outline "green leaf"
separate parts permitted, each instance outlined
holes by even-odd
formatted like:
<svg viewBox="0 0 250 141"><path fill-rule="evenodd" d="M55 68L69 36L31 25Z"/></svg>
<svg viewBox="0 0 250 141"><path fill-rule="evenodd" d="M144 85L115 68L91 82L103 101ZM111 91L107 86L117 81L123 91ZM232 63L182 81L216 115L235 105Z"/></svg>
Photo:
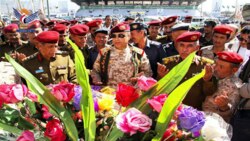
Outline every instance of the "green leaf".
<svg viewBox="0 0 250 141"><path fill-rule="evenodd" d="M157 134L153 139L153 141L160 141L170 122L176 110L183 100L188 92L194 84L195 83L204 76L205 72L205 70L202 71L202 72L194 76L183 83L174 90L168 97L164 104L160 114L157 120L156 129L154 130L158 133Z"/></svg>
<svg viewBox="0 0 250 141"><path fill-rule="evenodd" d="M146 103L147 99L160 94L165 93L169 94L180 82L186 74L187 73L192 62L196 52L193 52L184 60L171 69L169 73L156 83L151 89L144 93L134 102L128 107L125 109L127 110L132 107L134 107L138 109L144 113L144 114L148 114L152 111L148 104ZM115 135L115 137L111 136L111 134L108 138L108 141L112 139L115 140L124 135L122 134L118 134L120 135ZM120 129L114 128L113 128L111 132L112 136L113 135Z"/></svg>
<svg viewBox="0 0 250 141"><path fill-rule="evenodd" d="M129 108L134 107L138 109L144 113L147 114L152 111L151 110L151 109L147 103L146 104L147 99L148 99L156 95L163 94L161 93L165 93L169 94L180 82L184 77L189 69L190 66L192 62L196 52L190 54L187 58L178 64L173 68L171 69L169 73L160 80L149 90L139 97L136 101L131 104L130 104Z"/></svg>
<svg viewBox="0 0 250 141"><path fill-rule="evenodd" d="M7 107L5 108L0 110L0 121L1 123L5 123L9 125L14 125L17 121L18 123L18 119L20 115L20 114L17 110L9 107Z"/></svg>
<svg viewBox="0 0 250 141"><path fill-rule="evenodd" d="M88 72L85 66L83 54L82 53L75 43L73 43L68 37L67 39L67 43L68 41L74 50L75 54L75 62L76 74L78 82L82 88L82 89L81 108L82 112L84 128L85 140L88 141L94 141L95 139L96 127L96 123L94 107L93 99L89 82L89 77Z"/></svg>
<svg viewBox="0 0 250 141"><path fill-rule="evenodd" d="M36 113L36 108L35 103L28 99L25 99L25 102L29 108L29 110L31 114L32 115Z"/></svg>
<svg viewBox="0 0 250 141"><path fill-rule="evenodd" d="M66 110L42 83L29 72L19 64L7 54L5 54L6 59L12 64L18 74L25 79L28 85L29 89L35 93L38 97L38 101L43 104L44 104L49 107L49 112L61 119L62 123L63 122L66 129L66 132L71 139L71 140L76 141L78 140L78 135L76 127L73 120L71 116Z"/></svg>
<svg viewBox="0 0 250 141"><path fill-rule="evenodd" d="M21 135L22 132L23 131L13 126L10 126L0 122L0 130L4 130L17 135Z"/></svg>
<svg viewBox="0 0 250 141"><path fill-rule="evenodd" d="M18 126L19 128L25 130L30 130L34 129L34 127L31 123L26 120L21 116L19 117Z"/></svg>

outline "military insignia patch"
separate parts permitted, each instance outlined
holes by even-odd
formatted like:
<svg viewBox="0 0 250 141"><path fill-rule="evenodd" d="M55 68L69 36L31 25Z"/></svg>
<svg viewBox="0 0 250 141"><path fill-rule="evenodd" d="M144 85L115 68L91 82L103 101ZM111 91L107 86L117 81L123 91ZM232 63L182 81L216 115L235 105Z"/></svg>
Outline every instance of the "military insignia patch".
<svg viewBox="0 0 250 141"><path fill-rule="evenodd" d="M170 22L173 21L173 18L170 18L169 20Z"/></svg>
<svg viewBox="0 0 250 141"><path fill-rule="evenodd" d="M118 28L121 30L125 30L127 28L123 25Z"/></svg>
<svg viewBox="0 0 250 141"><path fill-rule="evenodd" d="M191 39L193 41L197 40L197 36L192 36Z"/></svg>
<svg viewBox="0 0 250 141"><path fill-rule="evenodd" d="M138 26L139 25L135 24L131 27L134 29L138 28Z"/></svg>
<svg viewBox="0 0 250 141"><path fill-rule="evenodd" d="M220 56L222 57L222 59L226 60L227 58L228 57L224 55Z"/></svg>

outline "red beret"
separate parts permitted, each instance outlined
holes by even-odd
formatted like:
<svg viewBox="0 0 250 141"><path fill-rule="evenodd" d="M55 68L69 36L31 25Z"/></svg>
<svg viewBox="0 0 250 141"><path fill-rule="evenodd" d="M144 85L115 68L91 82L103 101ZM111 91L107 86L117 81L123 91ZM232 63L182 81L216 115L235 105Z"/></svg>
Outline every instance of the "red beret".
<svg viewBox="0 0 250 141"><path fill-rule="evenodd" d="M69 26L70 24L70 22L66 21L60 21L59 24L64 24L62 25Z"/></svg>
<svg viewBox="0 0 250 141"><path fill-rule="evenodd" d="M163 25L170 24L176 22L176 19L179 17L177 16L171 16L166 18L160 23Z"/></svg>
<svg viewBox="0 0 250 141"><path fill-rule="evenodd" d="M243 58L238 54L234 52L222 51L223 52L219 52L217 53L218 59L228 62L232 63L239 64L243 62Z"/></svg>
<svg viewBox="0 0 250 141"><path fill-rule="evenodd" d="M199 32L194 31L194 32L187 31L187 32L182 33L181 35L177 37L176 41L179 42L181 41L186 42L194 42L198 40L199 40L199 39L201 35L201 33Z"/></svg>
<svg viewBox="0 0 250 141"><path fill-rule="evenodd" d="M151 21L147 24L150 26L160 26L161 22L160 20L154 20L152 21Z"/></svg>
<svg viewBox="0 0 250 141"><path fill-rule="evenodd" d="M82 36L86 35L89 31L89 27L86 25L80 24L76 24L78 25L75 25L71 27L70 26L69 32L72 34Z"/></svg>
<svg viewBox="0 0 250 141"><path fill-rule="evenodd" d="M233 32L232 28L226 25L218 25L214 27L214 32L222 34L229 35Z"/></svg>
<svg viewBox="0 0 250 141"><path fill-rule="evenodd" d="M14 33L19 29L17 24L10 24L8 25L4 28L4 32L7 33Z"/></svg>
<svg viewBox="0 0 250 141"><path fill-rule="evenodd" d="M90 27L89 28L95 27L99 27L102 23L102 20L100 19L96 19L94 20L93 20L87 23L86 25Z"/></svg>
<svg viewBox="0 0 250 141"><path fill-rule="evenodd" d="M41 33L37 35L36 40L43 43L57 43L59 39L59 33L55 31L43 31L45 32L41 32Z"/></svg>
<svg viewBox="0 0 250 141"><path fill-rule="evenodd" d="M30 23L29 23L27 28L30 29L34 29L42 27L41 26L41 21L37 20L34 21Z"/></svg>
<svg viewBox="0 0 250 141"><path fill-rule="evenodd" d="M111 34L114 33L119 32L123 32L130 31L130 27L129 24L123 23L121 23L112 28L110 32Z"/></svg>
<svg viewBox="0 0 250 141"><path fill-rule="evenodd" d="M51 31L55 31L59 33L60 34L64 34L66 31L67 30L67 26L62 24L56 24L51 30Z"/></svg>

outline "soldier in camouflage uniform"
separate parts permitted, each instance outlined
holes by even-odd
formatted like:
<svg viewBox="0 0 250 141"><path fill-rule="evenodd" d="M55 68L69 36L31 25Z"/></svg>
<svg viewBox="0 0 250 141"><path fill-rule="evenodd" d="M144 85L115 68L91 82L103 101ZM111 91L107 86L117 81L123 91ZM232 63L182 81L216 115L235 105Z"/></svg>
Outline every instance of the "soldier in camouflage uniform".
<svg viewBox="0 0 250 141"><path fill-rule="evenodd" d="M203 56L212 59L213 61L216 56L217 52L226 51L233 51L225 46L225 45L229 38L233 30L228 26L226 25L218 25L214 27L213 40L213 45L210 46L206 46L201 49L201 56Z"/></svg>
<svg viewBox="0 0 250 141"><path fill-rule="evenodd" d="M74 64L69 55L60 53L61 52L57 52L57 44L59 39L59 35L57 32L53 31L44 31L37 36L36 39L38 42L36 45L37 49L38 47L39 52L35 53L35 54L28 57L24 60L23 65L30 72L45 85L54 84L58 83L62 81L68 81L73 83L77 83Z"/></svg>
<svg viewBox="0 0 250 141"><path fill-rule="evenodd" d="M112 87L116 87L118 83L134 84L132 80L135 80L134 76L135 77L140 73L144 73L145 76L152 76L152 70L151 72L149 61L144 52L144 51L128 44L130 38L129 25L122 23L114 27L111 31L111 35L110 35L113 40L114 45L108 48L107 47L101 50L97 58L92 71L91 74L92 79L94 84L99 84L107 85Z"/></svg>
<svg viewBox="0 0 250 141"><path fill-rule="evenodd" d="M213 112L218 114L223 117L225 121L229 122L235 109L238 104L240 99L239 90L239 89L242 85L241 80L237 77L234 75L237 71L239 67L243 60L241 56L236 53L232 52L222 51L224 52L219 52L217 55L216 63L214 69L214 75L218 80L218 90L212 95L207 97L203 104L203 109L204 111Z"/></svg>
<svg viewBox="0 0 250 141"><path fill-rule="evenodd" d="M183 104L185 104L201 110L202 106L202 102L205 100L206 96L210 95L216 90L216 86L214 82L209 80L212 78L209 75L212 70L211 66L209 65L213 63L213 61L204 57L196 56L187 73L184 77L179 84L180 84L192 77L198 73L200 73L205 66L206 72L206 74L203 79L197 81L192 87L183 101ZM179 36L176 41L177 43L177 49L180 55L173 56L165 58L163 60L164 65L158 64L158 72L159 78L161 78L167 74L169 70L170 70L183 60L190 54L195 51L197 51L199 47L198 40L201 34L198 32L185 32Z"/></svg>

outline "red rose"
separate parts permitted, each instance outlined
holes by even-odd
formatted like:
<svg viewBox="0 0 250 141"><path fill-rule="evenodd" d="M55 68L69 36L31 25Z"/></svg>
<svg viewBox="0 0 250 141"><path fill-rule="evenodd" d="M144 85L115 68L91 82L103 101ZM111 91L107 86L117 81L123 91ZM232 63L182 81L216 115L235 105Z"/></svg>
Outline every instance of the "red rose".
<svg viewBox="0 0 250 141"><path fill-rule="evenodd" d="M42 105L42 109L41 110L43 111L43 115L42 115L44 119L47 119L53 116L49 111L49 109L46 105Z"/></svg>
<svg viewBox="0 0 250 141"><path fill-rule="evenodd" d="M139 95L134 87L120 83L119 85L118 83L118 87L116 93L116 99L118 104L124 106L122 107L126 107L131 103L136 100L139 96Z"/></svg>
<svg viewBox="0 0 250 141"><path fill-rule="evenodd" d="M50 121L49 121L46 126L46 129L44 134L45 136L50 138L51 140L52 141L62 141L66 140L66 136L63 131L63 129L61 125L59 120L55 119L54 119Z"/></svg>
<svg viewBox="0 0 250 141"><path fill-rule="evenodd" d="M31 132L27 130L25 130L18 138L16 141L35 141L35 138L33 132Z"/></svg>
<svg viewBox="0 0 250 141"><path fill-rule="evenodd" d="M59 100L64 102L68 102L73 98L75 94L74 89L74 84L65 82L60 82L62 83L57 84L52 87L52 94Z"/></svg>

